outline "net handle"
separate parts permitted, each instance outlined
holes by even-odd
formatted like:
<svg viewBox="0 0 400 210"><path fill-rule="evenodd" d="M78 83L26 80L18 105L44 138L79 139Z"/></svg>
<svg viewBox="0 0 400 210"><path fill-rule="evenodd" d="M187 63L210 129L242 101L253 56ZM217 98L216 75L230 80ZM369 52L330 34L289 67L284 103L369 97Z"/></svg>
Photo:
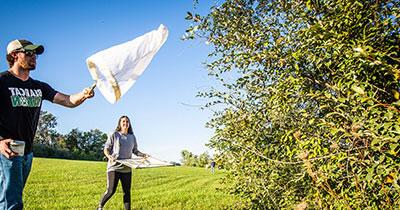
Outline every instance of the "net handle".
<svg viewBox="0 0 400 210"><path fill-rule="evenodd" d="M93 91L96 86L97 82L94 82L90 87L90 92Z"/></svg>

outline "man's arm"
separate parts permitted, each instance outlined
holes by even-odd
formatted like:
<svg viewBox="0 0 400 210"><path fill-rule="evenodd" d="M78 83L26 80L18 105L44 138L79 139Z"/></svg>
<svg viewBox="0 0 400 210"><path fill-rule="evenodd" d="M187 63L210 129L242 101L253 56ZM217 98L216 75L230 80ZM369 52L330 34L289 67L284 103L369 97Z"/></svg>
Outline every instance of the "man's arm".
<svg viewBox="0 0 400 210"><path fill-rule="evenodd" d="M63 106L72 108L78 106L83 103L86 99L91 98L95 95L94 94L93 88L88 88L90 87L86 88L82 91L78 93L72 95L68 95L58 92L54 97L53 102L59 104Z"/></svg>

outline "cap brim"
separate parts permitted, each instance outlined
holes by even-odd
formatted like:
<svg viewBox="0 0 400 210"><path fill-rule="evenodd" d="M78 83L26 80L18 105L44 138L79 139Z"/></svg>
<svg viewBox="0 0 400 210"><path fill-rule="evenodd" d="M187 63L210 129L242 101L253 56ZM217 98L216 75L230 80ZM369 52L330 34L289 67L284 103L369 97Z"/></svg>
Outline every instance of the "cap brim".
<svg viewBox="0 0 400 210"><path fill-rule="evenodd" d="M41 45L28 45L24 47L22 47L26 50L31 50L35 51L37 55L39 55L43 53L44 51L44 47Z"/></svg>

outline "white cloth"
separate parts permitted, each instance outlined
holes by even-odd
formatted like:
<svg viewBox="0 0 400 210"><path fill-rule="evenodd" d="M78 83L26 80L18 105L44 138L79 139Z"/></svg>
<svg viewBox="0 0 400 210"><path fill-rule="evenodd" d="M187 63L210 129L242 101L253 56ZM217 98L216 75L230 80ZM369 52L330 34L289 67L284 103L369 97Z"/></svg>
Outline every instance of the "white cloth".
<svg viewBox="0 0 400 210"><path fill-rule="evenodd" d="M165 26L161 24L158 29L147 33L135 39L98 52L91 56L86 60L89 71L92 77L96 82L96 85L105 98L112 104L119 100L136 81L146 68L154 56L165 42L168 36L168 30Z"/></svg>
<svg viewBox="0 0 400 210"><path fill-rule="evenodd" d="M158 159L153 157L146 157L148 158L140 157L133 157L130 159L122 159L116 160L116 161L125 165L131 168L147 168L154 167L169 166L173 166L173 164Z"/></svg>

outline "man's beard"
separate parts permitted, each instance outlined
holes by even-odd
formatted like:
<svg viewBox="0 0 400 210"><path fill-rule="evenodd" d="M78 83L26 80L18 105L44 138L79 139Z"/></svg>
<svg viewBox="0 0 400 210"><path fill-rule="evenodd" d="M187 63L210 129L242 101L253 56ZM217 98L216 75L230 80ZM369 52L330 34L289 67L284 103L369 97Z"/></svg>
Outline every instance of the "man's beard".
<svg viewBox="0 0 400 210"><path fill-rule="evenodd" d="M30 70L28 71L35 70L36 66L36 64L30 64L26 62L21 65L23 69Z"/></svg>

